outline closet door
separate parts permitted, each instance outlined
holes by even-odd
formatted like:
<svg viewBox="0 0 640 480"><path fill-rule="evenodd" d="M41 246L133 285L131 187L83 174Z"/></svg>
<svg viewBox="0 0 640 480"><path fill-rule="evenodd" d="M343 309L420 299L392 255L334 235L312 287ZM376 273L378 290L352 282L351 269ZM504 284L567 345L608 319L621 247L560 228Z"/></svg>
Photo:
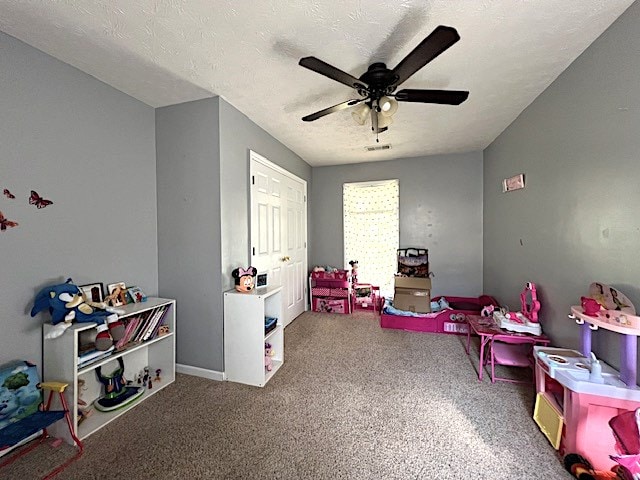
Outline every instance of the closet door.
<svg viewBox="0 0 640 480"><path fill-rule="evenodd" d="M306 301L307 242L306 237L306 183L251 151L250 173L251 177L251 264L258 269L259 273L267 273L269 286L282 286L283 325L285 326L305 310Z"/></svg>

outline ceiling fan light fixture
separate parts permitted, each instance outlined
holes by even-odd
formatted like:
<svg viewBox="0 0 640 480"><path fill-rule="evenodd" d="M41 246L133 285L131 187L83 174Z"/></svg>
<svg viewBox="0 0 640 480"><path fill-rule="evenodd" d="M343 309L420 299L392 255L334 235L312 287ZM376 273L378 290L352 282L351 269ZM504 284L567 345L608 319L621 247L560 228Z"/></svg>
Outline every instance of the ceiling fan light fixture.
<svg viewBox="0 0 640 480"><path fill-rule="evenodd" d="M387 127L393 123L393 118L390 116L383 115L381 111L378 115L378 128L383 128Z"/></svg>
<svg viewBox="0 0 640 480"><path fill-rule="evenodd" d="M357 107L352 110L352 116L354 120L357 124L362 125L366 122L369 117L370 113L370 108L367 104L363 103Z"/></svg>
<svg viewBox="0 0 640 480"><path fill-rule="evenodd" d="M390 117L395 114L398 108L398 103L395 98L386 96L382 96L378 103L380 109L380 113L386 117Z"/></svg>

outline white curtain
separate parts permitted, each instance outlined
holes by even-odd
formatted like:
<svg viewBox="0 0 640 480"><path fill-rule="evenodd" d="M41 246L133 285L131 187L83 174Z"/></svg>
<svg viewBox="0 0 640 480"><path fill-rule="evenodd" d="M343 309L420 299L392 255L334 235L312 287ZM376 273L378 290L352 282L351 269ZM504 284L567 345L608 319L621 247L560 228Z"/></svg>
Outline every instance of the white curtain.
<svg viewBox="0 0 640 480"><path fill-rule="evenodd" d="M348 261L357 260L359 264L358 275L358 282L380 286L382 294L389 295L393 293L393 277L397 269L397 250L399 246L399 180L387 180L374 182L344 183L343 190L344 243L345 268L350 268Z"/></svg>

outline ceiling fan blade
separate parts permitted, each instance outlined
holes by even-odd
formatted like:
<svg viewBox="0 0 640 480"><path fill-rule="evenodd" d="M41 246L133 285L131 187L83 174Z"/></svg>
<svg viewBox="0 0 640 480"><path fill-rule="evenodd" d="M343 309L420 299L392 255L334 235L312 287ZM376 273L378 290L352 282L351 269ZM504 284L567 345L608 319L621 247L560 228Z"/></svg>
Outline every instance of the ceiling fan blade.
<svg viewBox="0 0 640 480"><path fill-rule="evenodd" d="M355 99L349 100L325 109L319 111L306 116L302 118L303 121L308 122L316 120L322 117L327 115L350 107L360 103L366 100L365 98L361 99Z"/></svg>
<svg viewBox="0 0 640 480"><path fill-rule="evenodd" d="M298 64L313 71L350 87L357 89L367 87L366 83L339 69L325 62L314 57L305 57L301 59Z"/></svg>
<svg viewBox="0 0 640 480"><path fill-rule="evenodd" d="M394 68L392 72L398 79L393 83L398 86L408 79L408 78L459 40L460 36L454 28L445 26L439 26L427 37L410 53Z"/></svg>
<svg viewBox="0 0 640 480"><path fill-rule="evenodd" d="M429 103L453 105L459 105L467 99L469 95L469 91L438 90L406 89L402 89L395 94L396 101L407 102L414 102Z"/></svg>

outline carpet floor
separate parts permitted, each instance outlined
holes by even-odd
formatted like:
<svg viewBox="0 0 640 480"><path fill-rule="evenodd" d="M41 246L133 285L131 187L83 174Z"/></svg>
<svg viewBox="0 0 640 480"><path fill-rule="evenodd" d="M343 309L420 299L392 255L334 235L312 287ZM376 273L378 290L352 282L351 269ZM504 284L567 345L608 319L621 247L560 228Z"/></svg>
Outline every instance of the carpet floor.
<svg viewBox="0 0 640 480"><path fill-rule="evenodd" d="M463 347L467 337L381 329L375 314L361 311L349 316L306 312L285 329L285 363L264 389L178 374L176 382L86 439L84 456L56 478L62 479L355 479L408 479L567 480L573 478L532 419L534 386L503 383L491 384L487 375L481 384L477 378L477 347L467 356ZM36 479L74 450L68 445L55 449L45 445L0 472L1 479ZM503 369L502 374L521 374Z"/></svg>

